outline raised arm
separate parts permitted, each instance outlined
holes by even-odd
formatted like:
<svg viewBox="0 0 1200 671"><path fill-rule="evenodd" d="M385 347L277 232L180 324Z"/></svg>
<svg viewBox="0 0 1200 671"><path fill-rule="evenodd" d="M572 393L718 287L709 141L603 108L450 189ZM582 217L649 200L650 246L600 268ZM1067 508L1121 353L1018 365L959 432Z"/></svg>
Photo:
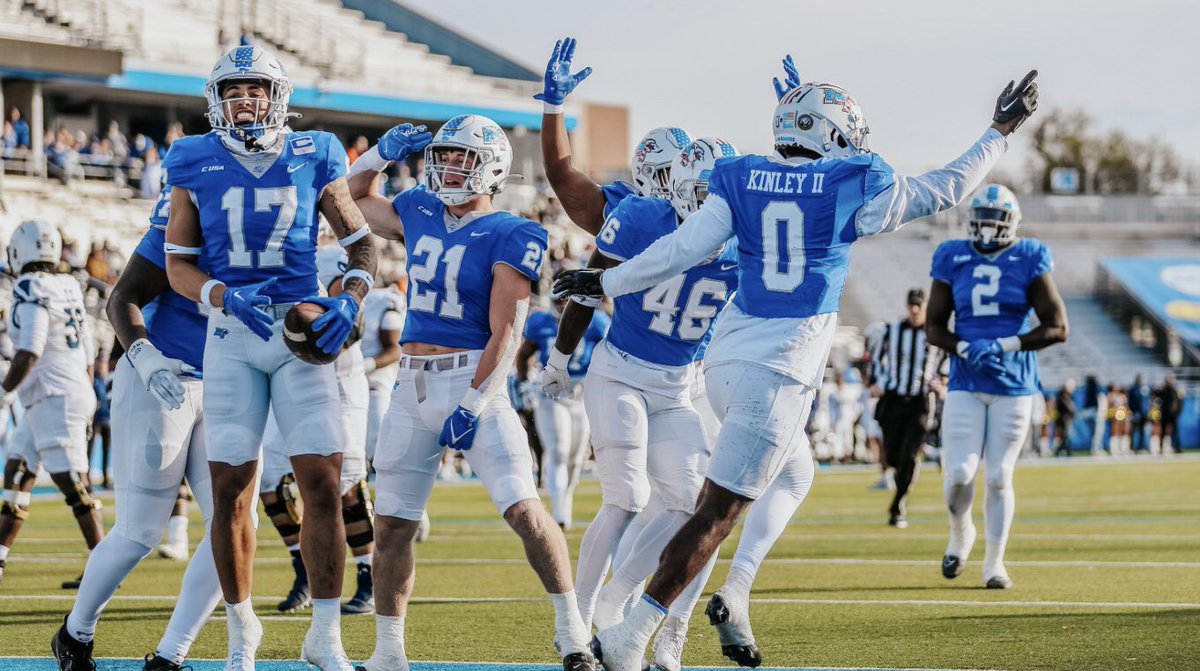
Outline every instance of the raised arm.
<svg viewBox="0 0 1200 671"><path fill-rule="evenodd" d="M557 42L546 69L543 92L534 97L544 102L541 136L542 153L547 178L569 218L581 228L592 235L598 235L604 224L605 196L600 186L584 173L572 166L572 151L563 113L563 102L573 89L592 72L588 67L573 76L570 72L571 63L576 45L574 38L566 38Z"/></svg>
<svg viewBox="0 0 1200 671"><path fill-rule="evenodd" d="M382 136L377 144L362 155L350 166L347 179L350 196L375 234L388 240L403 240L403 223L388 199L379 193L377 182L380 174L391 162L403 160L412 153L422 151L433 138L424 126L415 126L406 123L394 127Z"/></svg>

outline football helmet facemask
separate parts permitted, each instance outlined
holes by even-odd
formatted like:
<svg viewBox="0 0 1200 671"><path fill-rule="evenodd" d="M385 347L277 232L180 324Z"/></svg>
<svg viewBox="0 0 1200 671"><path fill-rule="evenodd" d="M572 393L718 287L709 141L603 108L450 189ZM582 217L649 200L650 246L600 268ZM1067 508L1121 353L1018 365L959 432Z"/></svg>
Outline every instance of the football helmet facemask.
<svg viewBox="0 0 1200 671"><path fill-rule="evenodd" d="M635 187L640 196L670 198L670 170L673 159L693 141L690 134L683 129L672 127L660 127L650 130L636 145L631 161L631 172Z"/></svg>
<svg viewBox="0 0 1200 671"><path fill-rule="evenodd" d="M971 200L968 227L969 233L974 243L980 250L988 252L998 250L1009 245L1017 239L1017 230L1021 217L1021 213L1018 201L1012 191L1003 185L993 183L985 185L975 193Z"/></svg>
<svg viewBox="0 0 1200 671"><path fill-rule="evenodd" d="M425 150L425 172L429 189L447 206L461 205L480 195L493 195L501 191L510 174L513 152L506 134L496 122L484 116L467 114L452 118L441 127Z"/></svg>
<svg viewBox="0 0 1200 671"><path fill-rule="evenodd" d="M289 79L282 66L274 56L256 46L239 46L224 54L213 68L205 88L205 95L208 106L207 117L213 129L225 134L232 140L243 145L246 151L256 151L272 147L289 119L300 115L287 112L292 88ZM242 96L222 99L222 94L229 85L249 82L258 83L268 93L266 98ZM238 122L234 116L238 108L247 101L253 105L254 120Z"/></svg>

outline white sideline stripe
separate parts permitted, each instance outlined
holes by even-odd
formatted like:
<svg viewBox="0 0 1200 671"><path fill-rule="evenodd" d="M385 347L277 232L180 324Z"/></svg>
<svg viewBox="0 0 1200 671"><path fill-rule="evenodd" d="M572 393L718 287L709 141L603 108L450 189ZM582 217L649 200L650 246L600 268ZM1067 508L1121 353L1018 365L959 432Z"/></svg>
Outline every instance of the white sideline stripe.
<svg viewBox="0 0 1200 671"><path fill-rule="evenodd" d="M1032 567L1057 567L1155 568L1200 569L1200 562L1080 560L1030 560L1022 561L1006 560L1006 565ZM866 565L889 566L940 566L940 559L883 559L861 558L767 558L765 565ZM522 559L479 558L424 558L419 561L423 565L526 565L527 561ZM87 560L87 555L82 553L58 553L10 555L9 561L48 563L75 563ZM255 563L268 564L290 564L291 558L275 557L255 558ZM731 562L731 558L720 558L717 562L726 564Z"/></svg>
<svg viewBox="0 0 1200 671"><path fill-rule="evenodd" d="M752 598L751 603L759 604L824 605L941 606L1041 608L1132 608L1155 609L1200 609L1200 603L1180 602L1096 602L1074 601L993 601L894 599L879 600L869 599L806 599L784 598ZM546 603L546 598L494 597L413 597L409 603L427 604L484 603ZM0 595L0 601L75 601L76 595ZM112 596L113 601L148 602L173 602L178 600L177 596L142 595ZM306 612L291 616L260 615L260 619L272 619L282 621L307 621L312 615ZM284 596L253 596L255 602L279 602ZM211 619L223 620L225 616L218 616Z"/></svg>

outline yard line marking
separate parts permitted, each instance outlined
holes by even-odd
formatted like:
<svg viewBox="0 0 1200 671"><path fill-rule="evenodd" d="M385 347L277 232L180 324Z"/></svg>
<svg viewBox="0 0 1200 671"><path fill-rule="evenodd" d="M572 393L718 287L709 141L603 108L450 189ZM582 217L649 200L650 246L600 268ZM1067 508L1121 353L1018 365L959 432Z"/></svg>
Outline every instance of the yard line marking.
<svg viewBox="0 0 1200 671"><path fill-rule="evenodd" d="M752 598L751 604L811 605L923 606L936 606L1038 608L1094 608L1189 609L1200 609L1200 603L1182 602L1126 602L1006 600L1002 601L895 599L817 599L791 598ZM504 597L413 597L409 603L429 605L471 603L546 603L546 598ZM0 601L75 601L75 595L0 595ZM173 602L178 600L178 596L162 595L115 595L112 601L149 602ZM311 619L311 613L301 613L294 616L261 615L260 619L307 622ZM253 596L255 602L279 602L284 596ZM224 620L224 616L216 616L213 620Z"/></svg>

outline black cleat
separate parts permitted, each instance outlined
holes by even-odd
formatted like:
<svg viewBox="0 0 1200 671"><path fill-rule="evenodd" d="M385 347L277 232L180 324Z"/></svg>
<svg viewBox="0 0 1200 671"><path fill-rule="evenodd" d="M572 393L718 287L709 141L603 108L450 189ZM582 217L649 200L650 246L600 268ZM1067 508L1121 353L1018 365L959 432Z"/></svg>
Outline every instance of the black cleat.
<svg viewBox="0 0 1200 671"><path fill-rule="evenodd" d="M592 656L597 663L603 665L603 654L599 638L594 636L589 643L589 648ZM566 660L564 658L564 666Z"/></svg>
<svg viewBox="0 0 1200 671"><path fill-rule="evenodd" d="M1000 575L988 579L985 585L986 589L1008 589L1013 586L1013 582L1007 575Z"/></svg>
<svg viewBox="0 0 1200 671"><path fill-rule="evenodd" d="M77 579L65 581L61 585L61 589L77 589L80 587L83 577L82 572Z"/></svg>
<svg viewBox="0 0 1200 671"><path fill-rule="evenodd" d="M596 661L591 655L581 652L570 654L563 658L563 671L596 671Z"/></svg>
<svg viewBox="0 0 1200 671"><path fill-rule="evenodd" d="M375 610L374 606L372 572L370 564L359 564L357 568L357 590L351 599L341 606L341 613L349 615L366 615L373 614Z"/></svg>
<svg viewBox="0 0 1200 671"><path fill-rule="evenodd" d="M959 557L951 555L945 555L943 558L941 568L943 576L948 579L953 579L961 575L965 568L965 563Z"/></svg>
<svg viewBox="0 0 1200 671"><path fill-rule="evenodd" d="M175 663L155 654L148 654L145 658L145 663L142 671L192 671L192 667Z"/></svg>
<svg viewBox="0 0 1200 671"><path fill-rule="evenodd" d="M746 627L737 626L730 622L731 616L730 610L719 590L713 596L705 610L711 625L717 628L719 638L721 642L723 655L740 666L744 667L755 668L762 664L761 654L751 635L747 636L748 628L748 621L744 623Z"/></svg>
<svg viewBox="0 0 1200 671"><path fill-rule="evenodd" d="M50 642L50 649L58 664L59 671L95 671L96 665L92 657L93 642L83 643L78 641L71 637L66 628L67 616L64 616L64 622Z"/></svg>
<svg viewBox="0 0 1200 671"><path fill-rule="evenodd" d="M0 583L2 583L3 579L4 570L6 566L6 560L0 560Z"/></svg>
<svg viewBox="0 0 1200 671"><path fill-rule="evenodd" d="M307 574L301 555L299 551L292 551L292 564L295 574L294 583L286 598L277 605L279 612L288 613L299 611L312 605Z"/></svg>

